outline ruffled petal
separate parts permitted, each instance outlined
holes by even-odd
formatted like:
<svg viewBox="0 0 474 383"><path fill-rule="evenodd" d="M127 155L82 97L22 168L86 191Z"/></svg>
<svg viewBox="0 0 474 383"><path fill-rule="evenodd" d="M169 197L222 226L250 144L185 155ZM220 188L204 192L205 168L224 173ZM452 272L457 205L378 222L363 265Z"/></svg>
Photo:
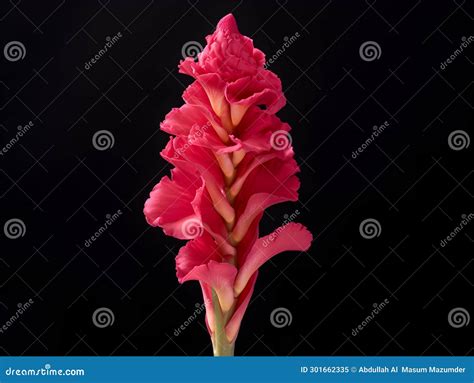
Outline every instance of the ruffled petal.
<svg viewBox="0 0 474 383"><path fill-rule="evenodd" d="M209 182L215 185L224 185L224 179L217 161L214 154L206 148L192 144L194 142L189 142L187 138L178 136L170 139L167 145L160 154L166 160L178 168L185 170L188 173L201 175L207 183Z"/></svg>
<svg viewBox="0 0 474 383"><path fill-rule="evenodd" d="M164 121L160 125L161 129L166 132L178 136L188 136L192 127L196 125L202 127L208 127L210 124L208 119L204 114L199 106L185 104L179 108L173 108L166 116Z"/></svg>
<svg viewBox="0 0 474 383"><path fill-rule="evenodd" d="M212 237L208 233L204 233L201 237L188 241L185 246L181 247L176 258L176 273L179 283L183 283L186 276L190 273L193 268L207 263L212 260L217 261L221 261L222 259L218 248Z"/></svg>
<svg viewBox="0 0 474 383"><path fill-rule="evenodd" d="M227 100L230 104L232 121L234 125L238 125L249 107L255 105L263 105L267 113L273 114L277 112L285 105L286 101L282 91L281 83L278 77L270 71L265 70L261 70L254 76L241 78L227 85L225 89L225 95Z"/></svg>
<svg viewBox="0 0 474 383"><path fill-rule="evenodd" d="M179 72L183 74L186 74L190 76L194 77L200 73L202 72L200 65L193 60L195 59L191 57L187 57L179 63Z"/></svg>
<svg viewBox="0 0 474 383"><path fill-rule="evenodd" d="M221 127L222 130L218 132L217 130L213 129L202 128L196 125L190 130L188 137L188 142L192 143L195 145L204 147L208 148L217 154L232 153L232 152L240 150L242 147L241 143L236 140L231 136L229 136L225 130Z"/></svg>
<svg viewBox="0 0 474 383"><path fill-rule="evenodd" d="M313 236L303 225L296 223L289 223L279 228L270 234L257 240L239 270L234 287L236 294L240 294L247 284L253 274L268 260L272 257L284 251L306 251L310 247Z"/></svg>
<svg viewBox="0 0 474 383"><path fill-rule="evenodd" d="M198 188L202 186L202 180L191 173L187 173L179 169L172 169L172 179L166 176L153 188L149 198L145 203L144 212L147 221L150 225L161 227L166 234L181 239L187 239L194 238L200 234L200 219L195 213L191 204Z"/></svg>
<svg viewBox="0 0 474 383"><path fill-rule="evenodd" d="M208 109L212 109L210 102L205 91L199 82L195 81L187 87L183 93L182 98L187 104L204 106L208 108Z"/></svg>
<svg viewBox="0 0 474 383"><path fill-rule="evenodd" d="M205 135L210 135L214 130L215 134L210 137L215 137L215 141L218 141L221 146L230 141L227 131L222 127L218 118L206 105L185 104L179 108L174 108L166 115L165 119L160 125L161 129L166 132L178 136L182 136L186 137L189 145Z"/></svg>

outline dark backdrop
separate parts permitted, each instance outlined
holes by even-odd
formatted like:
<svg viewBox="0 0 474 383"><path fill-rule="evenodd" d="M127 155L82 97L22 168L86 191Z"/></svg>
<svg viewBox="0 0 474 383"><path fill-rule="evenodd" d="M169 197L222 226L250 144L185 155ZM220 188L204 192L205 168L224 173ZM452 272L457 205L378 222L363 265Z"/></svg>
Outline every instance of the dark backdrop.
<svg viewBox="0 0 474 383"><path fill-rule="evenodd" d="M13 62L1 55L1 146L7 145L22 125L35 124L0 156L1 208L1 272L0 326L19 316L0 332L0 353L15 355L208 355L212 354L202 312L176 337L173 332L193 314L202 294L195 281L180 286L175 278L174 258L182 243L147 225L141 211L150 190L171 167L158 156L169 137L157 128L167 112L182 103L180 95L191 79L176 72L183 45L190 40L202 43L221 17L233 11L242 33L252 37L256 46L272 57L288 37L300 35L270 67L282 80L289 103L278 115L293 126L292 139L301 171L300 201L271 208L263 219L262 232L268 233L297 209L300 220L316 235L309 253L284 253L263 267L237 342L237 355L465 355L473 353L467 320L472 312L472 278L473 222L466 224L444 248L441 243L473 210L472 146L465 147L473 127L473 44L467 44L473 29L474 6L467 1L238 1L142 1L14 1L1 3L1 48L11 41L22 42L26 57ZM92 144L92 136L101 129L113 133L114 147L99 152ZM362 60L358 48L368 40L378 43L380 58L370 61ZM114 323L102 329L93 324L93 312L104 307L113 313ZM123 213L89 248L84 242L105 223L106 214ZM84 66L118 31L123 36L88 71ZM371 239L361 237L360 223L368 218L379 222L378 236ZM4 225L11 219L20 219L26 230L16 239L7 238ZM271 312L286 309L291 315L291 324L280 328L271 325ZM355 159L351 155L386 120L389 126ZM388 302L356 336L351 333L372 311L375 303ZM440 67L464 41L467 46L444 69Z"/></svg>

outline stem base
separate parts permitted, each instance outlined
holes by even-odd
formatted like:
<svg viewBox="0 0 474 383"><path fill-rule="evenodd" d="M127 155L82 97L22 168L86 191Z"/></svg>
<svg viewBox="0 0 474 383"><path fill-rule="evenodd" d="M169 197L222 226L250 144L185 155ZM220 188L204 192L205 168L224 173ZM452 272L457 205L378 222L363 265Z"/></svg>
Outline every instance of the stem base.
<svg viewBox="0 0 474 383"><path fill-rule="evenodd" d="M234 354L235 342L228 342L227 338L225 334L225 333L220 336L215 336L218 334L216 333L212 335L212 340L213 350L214 356L234 356Z"/></svg>

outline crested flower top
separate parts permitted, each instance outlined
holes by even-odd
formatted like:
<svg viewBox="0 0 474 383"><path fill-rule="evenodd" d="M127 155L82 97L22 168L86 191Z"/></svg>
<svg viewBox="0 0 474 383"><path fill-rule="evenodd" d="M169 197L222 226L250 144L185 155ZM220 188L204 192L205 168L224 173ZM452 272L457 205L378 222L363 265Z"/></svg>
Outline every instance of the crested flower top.
<svg viewBox="0 0 474 383"><path fill-rule="evenodd" d="M213 34L206 37L207 44L203 51L199 54L197 63L190 57L186 58L180 65L181 71L192 76L195 74L214 73L218 74L224 81L232 82L242 77L255 75L260 70L262 70L265 63L265 55L258 49L254 48L253 41L249 38L240 34L235 21L232 15L228 15L221 20L218 24L216 30Z"/></svg>
<svg viewBox="0 0 474 383"><path fill-rule="evenodd" d="M233 109L241 109L250 104L259 104L269 108L271 113L275 113L285 105L285 100L279 78L272 72L264 68L265 60L264 53L253 47L253 41L249 38L240 34L234 17L230 13L218 23L216 30L212 35L206 37L207 45L199 55L197 63L190 56L179 64L180 72L194 77L204 88L208 94L212 92L219 92L224 95L229 103L236 104ZM211 94L210 101L219 116L221 100L216 100ZM239 116L233 118L234 125L239 123L243 110L232 113Z"/></svg>
<svg viewBox="0 0 474 383"><path fill-rule="evenodd" d="M303 225L286 221L269 236L259 237L259 224L265 209L275 204L298 199L299 180L295 174L299 171L291 144L290 127L274 114L286 104L280 80L274 73L264 68L265 55L254 47L251 39L240 34L233 16L229 14L219 22L215 32L206 38L207 46L198 56L197 62L188 57L178 65L181 72L196 79L183 93L185 104L170 111L161 124L161 129L172 135L161 156L175 167L171 172L171 177L165 176L153 189L143 211L149 224L161 227L165 234L189 241L180 250L176 258L177 277L180 283L194 279L200 282L206 306L206 322L212 339L215 355L227 354L234 345L244 313L250 301L259 268L274 255L289 250L306 251L309 247L313 237Z"/></svg>

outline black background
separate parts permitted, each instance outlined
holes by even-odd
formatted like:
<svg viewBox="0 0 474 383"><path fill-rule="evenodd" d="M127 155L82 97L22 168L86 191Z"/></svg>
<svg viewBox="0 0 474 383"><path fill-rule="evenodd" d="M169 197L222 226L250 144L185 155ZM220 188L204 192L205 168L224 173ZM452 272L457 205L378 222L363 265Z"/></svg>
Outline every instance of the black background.
<svg viewBox="0 0 474 383"><path fill-rule="evenodd" d="M252 301L243 322L236 348L237 355L463 355L473 354L471 325L455 329L448 323L448 311L460 306L472 314L472 223L444 248L439 243L460 223L462 214L472 213L472 146L458 151L450 149L447 138L454 129L473 134L473 45L442 71L440 66L473 30L474 7L467 1L375 1L241 1L147 1L1 2L1 47L12 40L21 41L27 49L25 59L11 63L1 56L1 129L2 147L15 135L18 126L33 121L34 127L0 159L1 224L15 217L26 223L25 236L12 240L1 234L1 280L0 325L16 312L18 303L34 299L34 305L0 336L0 353L14 355L211 355L212 351L202 314L177 337L172 333L195 311L195 304L202 300L198 283L177 284L173 260L182 243L147 225L141 210L150 190L171 167L158 155L169 138L157 128L167 111L182 104L181 93L192 80L176 72L183 44L189 41L203 42L221 17L233 11L242 33L253 38L255 45L271 57L283 44L285 36L301 35L270 67L282 80L288 104L278 115L293 127L292 138L301 173L300 201L270 208L261 225L265 235L281 224L285 215L300 210L299 221L307 225L316 238L309 252L281 254L262 268ZM103 128L112 132L116 140L112 149L100 152L92 147L92 135ZM105 216L120 209L124 214L88 249L83 244L105 221ZM359 224L368 217L378 220L382 229L379 237L370 240L360 237ZM93 326L92 313L103 306L114 311L114 325L103 329ZM376 41L381 47L381 58L367 63L359 55L359 48L364 41ZM84 64L118 31L124 36L88 71ZM356 160L350 156L371 134L373 125L391 124ZM388 299L389 303L357 337L350 333L371 312L373 304ZM292 324L276 329L270 322L270 313L281 306L292 313Z"/></svg>

